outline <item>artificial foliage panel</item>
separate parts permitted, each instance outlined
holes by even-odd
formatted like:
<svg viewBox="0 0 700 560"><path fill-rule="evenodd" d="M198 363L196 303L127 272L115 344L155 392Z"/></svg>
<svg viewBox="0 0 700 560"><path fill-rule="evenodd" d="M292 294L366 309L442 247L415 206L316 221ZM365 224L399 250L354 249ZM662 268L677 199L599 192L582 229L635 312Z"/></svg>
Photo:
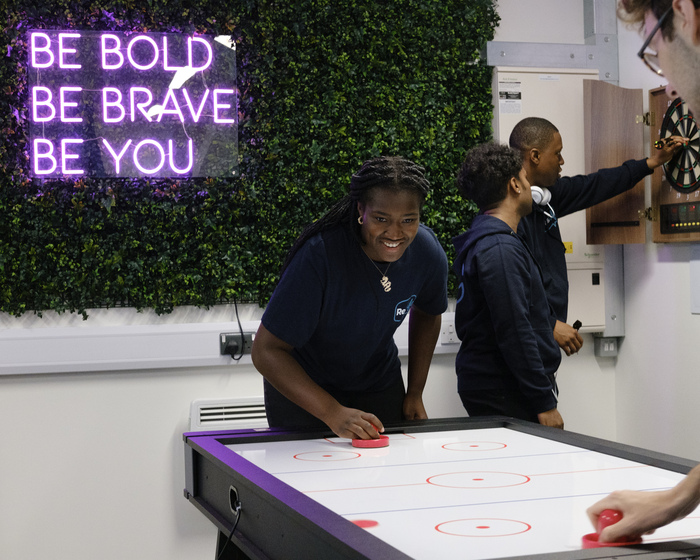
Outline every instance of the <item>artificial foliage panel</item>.
<svg viewBox="0 0 700 560"><path fill-rule="evenodd" d="M498 22L493 0L332 0L202 2L197 0L87 1L48 0L44 2L2 1L6 17L0 43L0 230L0 311L17 316L49 310L77 312L86 317L89 308L126 306L166 313L183 304L205 307L230 300L266 303L275 287L283 257L305 225L321 216L346 191L350 176L369 157L400 154L423 165L433 186L422 220L436 232L451 259L454 255L450 239L468 226L476 208L456 193L455 176L467 149L491 138L491 70L479 56ZM234 177L168 178L111 178L99 177L38 179L30 174L27 57L28 31L44 29L231 36L235 42L238 98L238 174Z"/></svg>

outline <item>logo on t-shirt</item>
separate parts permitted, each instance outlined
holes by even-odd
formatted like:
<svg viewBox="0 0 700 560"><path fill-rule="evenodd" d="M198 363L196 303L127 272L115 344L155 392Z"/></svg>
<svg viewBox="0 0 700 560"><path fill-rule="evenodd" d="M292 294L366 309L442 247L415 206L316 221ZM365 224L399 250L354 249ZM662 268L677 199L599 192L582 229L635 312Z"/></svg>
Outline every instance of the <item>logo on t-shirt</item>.
<svg viewBox="0 0 700 560"><path fill-rule="evenodd" d="M465 294L465 291L464 282L461 282L458 287L458 294L459 294L457 298L456 303L459 304L463 298Z"/></svg>
<svg viewBox="0 0 700 560"><path fill-rule="evenodd" d="M416 298L415 294L408 299L400 302L396 305L394 313L394 321L400 323L402 322L407 315Z"/></svg>

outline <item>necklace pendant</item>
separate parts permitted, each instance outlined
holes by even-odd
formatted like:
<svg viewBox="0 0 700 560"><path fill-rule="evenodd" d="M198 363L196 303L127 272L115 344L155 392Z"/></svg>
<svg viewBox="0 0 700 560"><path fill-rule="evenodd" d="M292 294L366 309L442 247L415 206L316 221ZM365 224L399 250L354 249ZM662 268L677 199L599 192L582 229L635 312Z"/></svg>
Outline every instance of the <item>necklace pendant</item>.
<svg viewBox="0 0 700 560"><path fill-rule="evenodd" d="M391 283L388 278L387 276L383 276L380 282L383 287L385 292L389 292L391 289Z"/></svg>

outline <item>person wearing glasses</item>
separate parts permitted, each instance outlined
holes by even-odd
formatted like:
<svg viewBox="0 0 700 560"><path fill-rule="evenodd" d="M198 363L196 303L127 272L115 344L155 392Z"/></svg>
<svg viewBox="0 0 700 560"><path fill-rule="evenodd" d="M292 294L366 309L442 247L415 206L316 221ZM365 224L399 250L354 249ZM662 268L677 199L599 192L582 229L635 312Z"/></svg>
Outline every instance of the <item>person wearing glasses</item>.
<svg viewBox="0 0 700 560"><path fill-rule="evenodd" d="M533 205L533 212L521 221L518 234L530 249L541 269L548 300L557 318L553 336L560 348L569 356L579 351L583 343L583 339L574 326L567 324L569 286L568 281L564 247L558 225L557 219L605 201L630 189L656 168L669 161L682 145L682 138L674 136L663 146L646 159L625 161L620 167L602 169L592 174L569 177L560 177L564 165L562 136L556 126L546 119L535 117L528 117L516 124L509 138L509 144L521 154L530 184L544 189L545 197L539 204Z"/></svg>
<svg viewBox="0 0 700 560"><path fill-rule="evenodd" d="M619 3L618 14L621 19L631 25L639 25L646 38L638 54L653 72L668 79L667 94L673 99L679 96L684 99L691 111L700 112L700 0L623 0ZM653 533L655 529L687 516L700 504L700 464L691 470L685 478L672 489L648 492L624 490L614 492L588 508L587 513L593 525L597 526L598 515L605 509L616 509L624 515L619 522L609 526L600 533L599 540L603 542L612 542L623 537L631 540L645 534Z"/></svg>
<svg viewBox="0 0 700 560"><path fill-rule="evenodd" d="M669 80L666 89L667 95L672 99L681 96L692 112L700 112L700 0L621 0L618 11L622 19L632 25L639 24L646 38L638 54L652 72Z"/></svg>

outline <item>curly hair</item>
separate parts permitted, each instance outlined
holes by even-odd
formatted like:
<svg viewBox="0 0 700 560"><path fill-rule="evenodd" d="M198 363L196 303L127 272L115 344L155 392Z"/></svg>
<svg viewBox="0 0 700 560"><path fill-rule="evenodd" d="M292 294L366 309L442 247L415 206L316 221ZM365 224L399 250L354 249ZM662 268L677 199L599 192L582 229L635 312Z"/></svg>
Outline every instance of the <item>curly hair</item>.
<svg viewBox="0 0 700 560"><path fill-rule="evenodd" d="M354 235L360 240L360 226L357 220L359 213L357 207L358 202L365 204L371 200L374 193L380 189L397 192L402 191L414 192L418 195L422 206L430 190L430 184L425 175L425 169L412 161L398 156L386 156L371 159L364 162L359 170L351 178L348 195L341 199L322 217L305 228L288 253L280 271L280 276L285 271L294 256L305 242L316 234L341 224L351 229Z"/></svg>
<svg viewBox="0 0 700 560"><path fill-rule="evenodd" d="M645 18L646 12L651 11L658 17L670 6L672 0L666 0L655 2L651 0L619 0L617 7L618 18L626 22L632 24L638 24L643 25ZM660 7L661 3L665 5Z"/></svg>
<svg viewBox="0 0 700 560"><path fill-rule="evenodd" d="M509 138L509 145L520 152L522 159L526 158L531 149L536 148L540 150L544 149L551 143L555 133L559 132L556 126L546 119L537 117L527 117L516 124Z"/></svg>
<svg viewBox="0 0 700 560"><path fill-rule="evenodd" d="M641 29L644 25L646 13L650 11L653 13L657 20L672 6L672 0L619 0L617 8L617 13L620 20L631 26L637 26ZM669 41L673 39L673 14L662 23L661 32L664 38ZM700 0L693 0L693 3L696 8L700 7Z"/></svg>
<svg viewBox="0 0 700 560"><path fill-rule="evenodd" d="M483 211L494 207L506 197L508 180L519 174L522 168L522 159L518 151L508 146L495 143L486 143L473 148L468 152L458 175L457 184L460 193L464 197L472 201Z"/></svg>

